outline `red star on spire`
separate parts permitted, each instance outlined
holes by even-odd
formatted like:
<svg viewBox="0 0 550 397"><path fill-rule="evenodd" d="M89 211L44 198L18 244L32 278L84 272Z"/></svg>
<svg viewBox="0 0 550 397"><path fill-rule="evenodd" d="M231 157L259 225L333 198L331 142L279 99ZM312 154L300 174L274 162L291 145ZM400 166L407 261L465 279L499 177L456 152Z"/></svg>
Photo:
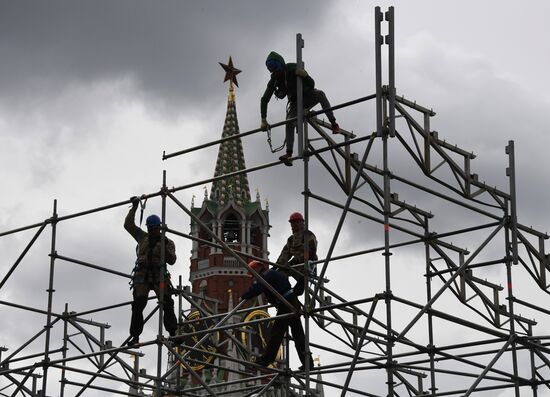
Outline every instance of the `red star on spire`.
<svg viewBox="0 0 550 397"><path fill-rule="evenodd" d="M233 65L233 64L231 56L230 55L228 64L223 64L219 62L220 66L224 69L226 73L225 75L224 82L228 81L228 80L232 81L238 88L238 85L236 75L242 72L240 71L242 70L236 69Z"/></svg>

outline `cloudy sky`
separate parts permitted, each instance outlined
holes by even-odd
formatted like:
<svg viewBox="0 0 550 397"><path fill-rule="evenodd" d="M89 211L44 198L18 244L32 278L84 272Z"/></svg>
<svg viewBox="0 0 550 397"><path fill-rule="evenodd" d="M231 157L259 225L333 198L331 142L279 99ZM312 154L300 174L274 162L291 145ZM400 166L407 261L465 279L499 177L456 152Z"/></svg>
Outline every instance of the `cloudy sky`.
<svg viewBox="0 0 550 397"><path fill-rule="evenodd" d="M295 33L304 35L304 64L333 105L374 93L373 6L396 6L396 85L398 93L437 112L431 123L441 138L477 155L471 167L486 182L507 191L505 144L515 140L519 221L546 233L550 221L548 181L550 133L550 88L547 16L550 6L546 1L420 1L370 2L355 0L339 1L149 1L23 2L0 1L0 172L4 193L0 198L0 232L40 222L51 216L54 198L61 216L122 201L133 195L158 192L165 169L169 186L181 186L212 177L217 153L216 147L162 162L162 155L220 138L223 126L228 88L218 62L226 62L231 54L238 69L237 109L241 132L259 127L259 100L269 76L263 61L272 49L291 60L295 56ZM134 243L121 227L127 208L120 207L60 224L57 248L60 254L130 273ZM54 310L61 313L67 300L79 311L130 299L125 280L58 261ZM271 228L270 250L274 261L288 233L287 214L303 207L301 165L250 174L250 186L269 201ZM0 293L0 299L45 309L50 235L47 229ZM21 321L29 321L20 312L0 306L4 324L0 344L11 348L40 330L42 326L20 328ZM338 218L337 212L314 204L310 224L321 242L320 253L325 254ZM362 136L376 128L371 106L337 112L339 125ZM336 253L372 246L371 241L380 242L357 220L345 225ZM0 238L2 278L34 234L36 229ZM243 141L248 167L261 164L273 158L262 133ZM188 280L189 242L177 240L179 258L173 274ZM341 198L336 187L325 183L319 164L312 165L317 191ZM115 344L126 336L127 311L121 310L110 331ZM349 298L383 291L383 284L366 286L355 276ZM177 193L183 204L200 203L205 190L203 185ZM190 219L171 207L169 226L188 233ZM268 121L275 122L283 119L285 101L270 102ZM418 275L422 286L423 258L407 251L396 263L420 261ZM446 231L460 215L448 211L435 222ZM346 283L343 272L331 272L335 289ZM146 212L158 212L161 203L151 200ZM350 264L349 271L365 276L369 271ZM274 143L283 142L282 131L274 131ZM431 201L413 202L430 211ZM396 166L407 164L400 158L392 160Z"/></svg>

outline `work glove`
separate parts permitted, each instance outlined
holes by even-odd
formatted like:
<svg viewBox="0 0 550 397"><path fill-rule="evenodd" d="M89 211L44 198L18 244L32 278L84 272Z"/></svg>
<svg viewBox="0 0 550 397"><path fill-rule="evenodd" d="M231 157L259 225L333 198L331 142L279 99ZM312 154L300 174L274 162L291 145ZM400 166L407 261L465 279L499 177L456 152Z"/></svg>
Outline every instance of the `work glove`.
<svg viewBox="0 0 550 397"><path fill-rule="evenodd" d="M303 69L301 68L297 68L295 72L296 75L301 77L304 78L308 76L307 72Z"/></svg>
<svg viewBox="0 0 550 397"><path fill-rule="evenodd" d="M130 199L131 203L133 208L137 208L137 205L138 207L140 201L139 197L136 196L132 196Z"/></svg>
<svg viewBox="0 0 550 397"><path fill-rule="evenodd" d="M269 128L269 124L267 122L266 118L262 118L261 120L261 124L260 128L265 131L266 130Z"/></svg>

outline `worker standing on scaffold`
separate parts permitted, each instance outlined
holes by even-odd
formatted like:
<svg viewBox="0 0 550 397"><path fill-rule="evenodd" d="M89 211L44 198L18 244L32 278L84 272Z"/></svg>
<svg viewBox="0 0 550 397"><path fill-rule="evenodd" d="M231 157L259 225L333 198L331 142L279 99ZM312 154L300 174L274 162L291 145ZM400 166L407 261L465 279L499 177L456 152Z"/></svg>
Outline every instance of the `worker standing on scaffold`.
<svg viewBox="0 0 550 397"><path fill-rule="evenodd" d="M275 360L278 351L288 327L290 327L298 356L302 364L299 370L303 370L306 362L306 357L309 358L309 369L313 368L313 361L310 356L306 356L305 349L305 336L303 327L300 318L300 303L285 274L275 269L268 269L268 265L259 261L253 260L248 265L263 277L262 278L292 305L296 311L296 314L288 317L280 318L275 318L263 354L256 360L256 364L267 367ZM277 316L290 313L292 312L290 308L280 300L265 286L255 280L248 291L241 296L241 300L248 300L263 293L269 303L275 306L277 310ZM253 276L249 273L249 277Z"/></svg>
<svg viewBox="0 0 550 397"><path fill-rule="evenodd" d="M298 297L303 294L305 289L304 280L304 266L305 260L315 261L318 259L317 254L317 239L313 232L305 229L305 224L303 215L299 212L295 212L290 215L289 220L292 232L281 252L276 262L280 267L278 268L285 273L295 278L297 282L294 288L294 291ZM295 271L290 271L291 266ZM294 266L301 264L303 266ZM307 258L303 257L307 254Z"/></svg>
<svg viewBox="0 0 550 397"><path fill-rule="evenodd" d="M163 298L164 326L171 336L176 336L177 320L174 311L174 302L171 296L171 288L170 275L166 268L166 263L161 263L161 219L156 215L151 215L146 218L147 233L136 225L134 220L137 208L140 201L138 197L131 197L132 206L127 215L124 222L124 228L138 243L136 251L137 255L136 264L132 276L131 283L133 291L132 313L130 327L131 338L127 345L133 346L139 343L139 337L142 332L144 323L143 312L147 303L149 291L154 290L159 299L161 286L160 273L161 268L165 268L164 279ZM175 246L174 242L165 236L164 240L165 254L165 261L172 266L176 260Z"/></svg>
<svg viewBox="0 0 550 397"><path fill-rule="evenodd" d="M269 127L267 120L267 110L268 104L273 94L278 98L282 100L286 95L288 99L286 119L295 118L297 114L297 87L296 76L301 76L303 81L303 100L304 108L309 109L318 104L320 104L323 110L328 109L331 107L324 92L315 88L315 82L304 69L298 68L295 63L290 63L286 64L282 56L273 51L267 56L266 65L267 69L271 72L271 76L261 100L260 106L261 110L261 128L266 131ZM291 158L293 151L294 133L296 122L286 124L286 153L278 158L288 166L292 166ZM340 130L332 111L328 110L326 114L331 124L333 133L338 134Z"/></svg>

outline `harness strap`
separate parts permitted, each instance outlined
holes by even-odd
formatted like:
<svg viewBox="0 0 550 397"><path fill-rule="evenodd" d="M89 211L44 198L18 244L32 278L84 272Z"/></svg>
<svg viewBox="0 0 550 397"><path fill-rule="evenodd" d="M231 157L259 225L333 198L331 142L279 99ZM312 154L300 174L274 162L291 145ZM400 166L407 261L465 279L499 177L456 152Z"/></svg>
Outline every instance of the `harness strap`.
<svg viewBox="0 0 550 397"><path fill-rule="evenodd" d="M273 148L271 137L271 128L272 127L268 126L267 131L267 141L269 145L271 152L274 153L281 151L286 145L286 137L283 143L280 147Z"/></svg>

